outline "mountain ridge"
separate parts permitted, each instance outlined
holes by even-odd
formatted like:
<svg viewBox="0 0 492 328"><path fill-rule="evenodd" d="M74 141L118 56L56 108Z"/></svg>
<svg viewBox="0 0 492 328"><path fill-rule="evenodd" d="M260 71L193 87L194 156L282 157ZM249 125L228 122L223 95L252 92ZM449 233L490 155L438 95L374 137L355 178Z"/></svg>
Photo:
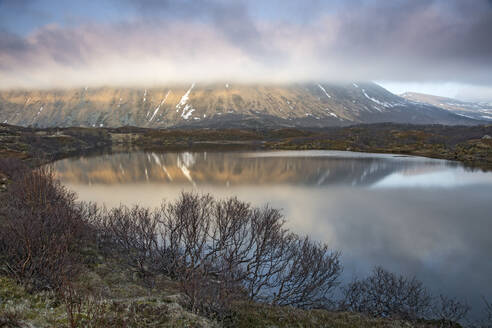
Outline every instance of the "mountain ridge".
<svg viewBox="0 0 492 328"><path fill-rule="evenodd" d="M343 126L361 123L371 123L392 122L397 123L467 125L480 124L477 120L455 114L435 106L414 102L393 94L376 84L359 82L348 84L312 83L281 85L267 84L238 84L224 83L180 85L148 88L114 88L110 87L45 90L20 90L0 91L0 123L39 127L67 127L72 126L95 127L116 127L129 125L156 128L179 127L314 127Z"/></svg>
<svg viewBox="0 0 492 328"><path fill-rule="evenodd" d="M442 108L461 116L492 122L492 103L484 102L478 102L464 101L452 98L432 95L428 94L413 92L406 92L400 95L401 97L411 101L422 103Z"/></svg>

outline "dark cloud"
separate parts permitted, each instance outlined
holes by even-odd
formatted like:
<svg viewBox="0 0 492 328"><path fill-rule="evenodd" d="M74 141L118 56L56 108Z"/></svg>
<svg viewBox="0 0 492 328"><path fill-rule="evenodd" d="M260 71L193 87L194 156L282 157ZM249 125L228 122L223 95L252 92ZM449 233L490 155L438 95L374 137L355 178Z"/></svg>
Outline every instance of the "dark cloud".
<svg viewBox="0 0 492 328"><path fill-rule="evenodd" d="M461 56L466 59L468 55L491 58L492 42L484 42L492 27L492 10L486 10L485 1L466 2L469 5L459 5L454 1L445 2L440 1L415 0L396 6L391 2L380 5L373 5L358 7L358 9L348 10L339 16L340 28L338 35L338 43L348 49L357 49L368 55L382 55L388 50L406 53L410 56L426 58L436 56L448 57Z"/></svg>
<svg viewBox="0 0 492 328"><path fill-rule="evenodd" d="M9 31L4 29L0 29L0 70L4 71L14 69L17 67L13 63L13 59L24 56L29 51L29 47L26 41L22 38L17 35L12 33Z"/></svg>
<svg viewBox="0 0 492 328"><path fill-rule="evenodd" d="M25 40L19 36L9 31L0 29L0 47L1 51L7 54L14 53L20 53L28 49Z"/></svg>
<svg viewBox="0 0 492 328"><path fill-rule="evenodd" d="M147 18L160 19L164 17L167 19L180 19L192 22L203 22L212 24L216 29L220 33L230 42L237 46L250 52L251 55L257 57L265 57L269 51L261 42L261 36L251 15L247 2L239 1L209 0L144 0L140 1L136 0L126 0L142 14Z"/></svg>

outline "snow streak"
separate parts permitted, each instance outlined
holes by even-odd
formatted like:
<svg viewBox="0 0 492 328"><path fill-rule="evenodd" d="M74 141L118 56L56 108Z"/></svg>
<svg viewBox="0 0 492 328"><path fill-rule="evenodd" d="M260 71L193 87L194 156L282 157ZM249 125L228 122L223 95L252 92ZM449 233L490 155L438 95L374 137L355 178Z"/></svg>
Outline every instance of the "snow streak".
<svg viewBox="0 0 492 328"><path fill-rule="evenodd" d="M328 98L331 98L331 95L328 94L324 87L320 84L318 84L318 86L325 94Z"/></svg>

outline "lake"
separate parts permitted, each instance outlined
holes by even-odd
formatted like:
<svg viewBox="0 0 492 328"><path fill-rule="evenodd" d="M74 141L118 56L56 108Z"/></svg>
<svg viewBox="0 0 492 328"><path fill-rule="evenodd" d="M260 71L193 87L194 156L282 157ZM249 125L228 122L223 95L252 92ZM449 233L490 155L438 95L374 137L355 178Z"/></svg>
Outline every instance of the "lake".
<svg viewBox="0 0 492 328"><path fill-rule="evenodd" d="M236 196L257 206L270 205L283 210L289 228L300 234L308 234L312 237L342 251L342 262L344 266L344 280L366 275L376 264L392 271L416 276L434 292L454 296L467 301L474 309L473 317L482 307L481 296L492 298L492 173L469 170L455 162L408 156L330 151L309 151L237 152L141 152L117 153L60 160L54 164L56 174L67 187L76 192L81 200L98 202L110 206L138 204L157 207L163 199L174 200L181 191L194 190L213 194L218 197Z"/></svg>

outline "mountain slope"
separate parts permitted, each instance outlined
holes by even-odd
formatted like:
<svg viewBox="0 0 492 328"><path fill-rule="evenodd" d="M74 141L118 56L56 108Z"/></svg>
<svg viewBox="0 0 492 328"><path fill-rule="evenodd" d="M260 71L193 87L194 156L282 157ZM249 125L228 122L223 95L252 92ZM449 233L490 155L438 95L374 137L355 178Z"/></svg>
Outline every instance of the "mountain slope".
<svg viewBox="0 0 492 328"><path fill-rule="evenodd" d="M195 84L147 89L127 88L85 88L66 90L16 90L0 92L0 122L18 125L43 127L58 126L73 126L114 127L129 125L147 127L195 126L208 127L229 127L288 126L309 127L338 126L359 123L391 122L421 124L478 124L475 120L454 114L434 106L409 101L393 94L373 83L366 83L339 85L323 83L281 85L225 84Z"/></svg>
<svg viewBox="0 0 492 328"><path fill-rule="evenodd" d="M455 114L470 118L481 120L492 121L492 103L476 102L467 102L455 99L413 92L406 92L400 96L410 101L427 104L445 109Z"/></svg>

